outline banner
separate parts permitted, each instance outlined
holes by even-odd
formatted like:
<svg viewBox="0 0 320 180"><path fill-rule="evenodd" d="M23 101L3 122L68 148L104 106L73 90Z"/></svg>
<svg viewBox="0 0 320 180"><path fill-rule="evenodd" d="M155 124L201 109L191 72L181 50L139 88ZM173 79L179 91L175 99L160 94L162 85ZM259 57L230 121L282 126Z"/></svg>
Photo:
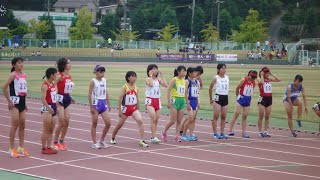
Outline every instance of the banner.
<svg viewBox="0 0 320 180"><path fill-rule="evenodd" d="M160 60L166 60L181 61L185 59L185 58L184 54L160 54L159 59Z"/></svg>
<svg viewBox="0 0 320 180"><path fill-rule="evenodd" d="M0 50L0 60L11 60L15 57L17 57L21 56L21 51L12 51L4 50Z"/></svg>
<svg viewBox="0 0 320 180"><path fill-rule="evenodd" d="M187 56L187 60L190 61L213 61L214 59L214 54L188 54Z"/></svg>
<svg viewBox="0 0 320 180"><path fill-rule="evenodd" d="M8 5L8 0L0 0L0 29L7 29L8 19L7 13Z"/></svg>
<svg viewBox="0 0 320 180"><path fill-rule="evenodd" d="M237 61L237 54L217 54L216 56L216 60L219 61Z"/></svg>

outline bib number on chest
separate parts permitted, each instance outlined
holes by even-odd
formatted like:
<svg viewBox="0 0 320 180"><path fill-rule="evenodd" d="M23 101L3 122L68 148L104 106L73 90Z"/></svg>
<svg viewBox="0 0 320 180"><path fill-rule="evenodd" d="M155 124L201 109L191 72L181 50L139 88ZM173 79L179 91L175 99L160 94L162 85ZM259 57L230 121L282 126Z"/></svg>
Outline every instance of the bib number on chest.
<svg viewBox="0 0 320 180"><path fill-rule="evenodd" d="M19 104L20 101L20 97L16 96L10 96L10 99L13 104Z"/></svg>
<svg viewBox="0 0 320 180"><path fill-rule="evenodd" d="M136 95L126 95L125 104L128 105L133 105L137 104L137 99Z"/></svg>
<svg viewBox="0 0 320 180"><path fill-rule="evenodd" d="M41 112L48 112L48 108L47 107L43 105L41 108ZM48 106L51 108L51 106L49 104Z"/></svg>
<svg viewBox="0 0 320 180"><path fill-rule="evenodd" d="M56 101L61 102L62 104L63 100L63 95L59 94L56 94Z"/></svg>
<svg viewBox="0 0 320 180"><path fill-rule="evenodd" d="M191 96L194 97L198 97L199 93L199 88L197 87L191 87Z"/></svg>
<svg viewBox="0 0 320 180"><path fill-rule="evenodd" d="M177 91L178 95L183 96L185 93L185 86L178 85L177 87Z"/></svg>
<svg viewBox="0 0 320 180"><path fill-rule="evenodd" d="M264 84L263 86L264 90L264 93L272 93L272 85L270 84Z"/></svg>
<svg viewBox="0 0 320 180"><path fill-rule="evenodd" d="M253 92L253 88L251 87L245 86L243 93L244 96L252 96Z"/></svg>
<svg viewBox="0 0 320 180"><path fill-rule="evenodd" d="M65 86L64 93L71 93L73 89L74 85L74 83L72 82L68 82L64 84L66 85Z"/></svg>

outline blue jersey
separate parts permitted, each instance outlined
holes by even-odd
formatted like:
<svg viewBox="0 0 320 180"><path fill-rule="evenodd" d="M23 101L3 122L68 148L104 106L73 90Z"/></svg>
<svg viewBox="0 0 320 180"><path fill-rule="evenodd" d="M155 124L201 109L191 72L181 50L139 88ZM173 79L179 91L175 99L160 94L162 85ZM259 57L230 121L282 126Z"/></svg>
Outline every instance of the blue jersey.
<svg viewBox="0 0 320 180"><path fill-rule="evenodd" d="M290 98L292 99L290 100L295 100L296 98L300 96L300 92L302 91L302 83L296 90L293 83L290 83L291 93ZM288 96L288 92L286 89L285 96L285 100L287 100Z"/></svg>
<svg viewBox="0 0 320 180"><path fill-rule="evenodd" d="M193 99L197 99L199 95L199 88L200 90L199 82L196 80L193 81L189 79L187 79L189 84L188 89L188 98L189 100Z"/></svg>

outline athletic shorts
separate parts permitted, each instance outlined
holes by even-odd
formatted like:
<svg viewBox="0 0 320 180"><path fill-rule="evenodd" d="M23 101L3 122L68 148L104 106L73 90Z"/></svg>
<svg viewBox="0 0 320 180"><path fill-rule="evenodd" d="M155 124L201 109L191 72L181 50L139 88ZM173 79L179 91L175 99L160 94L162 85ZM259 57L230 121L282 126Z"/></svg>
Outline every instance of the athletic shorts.
<svg viewBox="0 0 320 180"><path fill-rule="evenodd" d="M319 102L315 104L314 103L313 109L320 110L320 102Z"/></svg>
<svg viewBox="0 0 320 180"><path fill-rule="evenodd" d="M180 110L184 109L184 107L185 109L187 105L184 97L172 97L171 99L171 103L175 109Z"/></svg>
<svg viewBox="0 0 320 180"><path fill-rule="evenodd" d="M26 106L25 99L27 98L24 96L10 96L10 98L15 108L17 108L19 112L23 112L25 110Z"/></svg>
<svg viewBox="0 0 320 180"><path fill-rule="evenodd" d="M98 112L100 114L105 113L103 112L107 111L108 107L107 104L106 99L98 99L97 104L98 105L94 105L94 107Z"/></svg>
<svg viewBox="0 0 320 180"><path fill-rule="evenodd" d="M47 105L49 105L49 107L51 107L54 111L55 112L51 115L54 116L57 114L57 107L55 103L51 103ZM41 114L45 112L48 112L48 110L44 105L41 109Z"/></svg>
<svg viewBox="0 0 320 180"><path fill-rule="evenodd" d="M290 97L292 103L299 97L297 96L293 96L295 97ZM285 102L285 101L288 102L288 97L287 97L282 101Z"/></svg>
<svg viewBox="0 0 320 180"><path fill-rule="evenodd" d="M242 107L246 107L250 106L251 100L251 96L247 96L239 95L237 99L237 101Z"/></svg>
<svg viewBox="0 0 320 180"><path fill-rule="evenodd" d="M137 105L127 105L123 106L122 104L121 109L122 113L126 116L130 116L137 110L139 109L135 106Z"/></svg>
<svg viewBox="0 0 320 180"><path fill-rule="evenodd" d="M65 108L66 109L71 103L71 96L68 94L58 94L59 97L57 98L59 102L59 104Z"/></svg>
<svg viewBox="0 0 320 180"><path fill-rule="evenodd" d="M214 97L214 101L221 106L221 107L229 105L228 104L228 95L221 95L215 94Z"/></svg>
<svg viewBox="0 0 320 180"><path fill-rule="evenodd" d="M189 99L190 105L192 109L193 110L197 110L198 104L198 103L197 99Z"/></svg>
<svg viewBox="0 0 320 180"><path fill-rule="evenodd" d="M156 112L157 111L160 109L161 109L161 102L160 98L146 98L145 103L146 106L150 106L154 108Z"/></svg>
<svg viewBox="0 0 320 180"><path fill-rule="evenodd" d="M264 106L264 107L268 107L272 105L272 96L268 96L264 97L259 96L258 100L258 104L260 104Z"/></svg>

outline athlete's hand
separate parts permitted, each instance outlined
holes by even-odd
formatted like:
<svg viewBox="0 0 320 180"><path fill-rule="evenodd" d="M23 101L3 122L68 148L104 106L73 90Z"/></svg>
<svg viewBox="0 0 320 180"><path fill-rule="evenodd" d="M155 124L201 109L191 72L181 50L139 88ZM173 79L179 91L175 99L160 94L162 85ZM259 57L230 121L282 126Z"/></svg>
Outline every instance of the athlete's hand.
<svg viewBox="0 0 320 180"><path fill-rule="evenodd" d="M305 113L308 114L308 109L309 108L305 107Z"/></svg>
<svg viewBox="0 0 320 180"><path fill-rule="evenodd" d="M187 104L187 111L190 111L191 109L191 108L190 104Z"/></svg>
<svg viewBox="0 0 320 180"><path fill-rule="evenodd" d="M27 112L28 111L28 107L26 105L25 107L25 111Z"/></svg>
<svg viewBox="0 0 320 180"><path fill-rule="evenodd" d="M213 104L213 100L210 100L210 104L212 105Z"/></svg>
<svg viewBox="0 0 320 180"><path fill-rule="evenodd" d="M71 99L71 103L74 104L77 102L73 99Z"/></svg>
<svg viewBox="0 0 320 180"><path fill-rule="evenodd" d="M167 106L168 109L171 109L172 108L172 104L170 103L168 103Z"/></svg>
<svg viewBox="0 0 320 180"><path fill-rule="evenodd" d="M90 113L93 114L94 114L95 110L96 109L92 106L90 106Z"/></svg>
<svg viewBox="0 0 320 180"><path fill-rule="evenodd" d="M8 103L8 106L9 112L12 108L13 110L14 105L10 100Z"/></svg>
<svg viewBox="0 0 320 180"><path fill-rule="evenodd" d="M111 112L111 106L108 106L108 112Z"/></svg>

